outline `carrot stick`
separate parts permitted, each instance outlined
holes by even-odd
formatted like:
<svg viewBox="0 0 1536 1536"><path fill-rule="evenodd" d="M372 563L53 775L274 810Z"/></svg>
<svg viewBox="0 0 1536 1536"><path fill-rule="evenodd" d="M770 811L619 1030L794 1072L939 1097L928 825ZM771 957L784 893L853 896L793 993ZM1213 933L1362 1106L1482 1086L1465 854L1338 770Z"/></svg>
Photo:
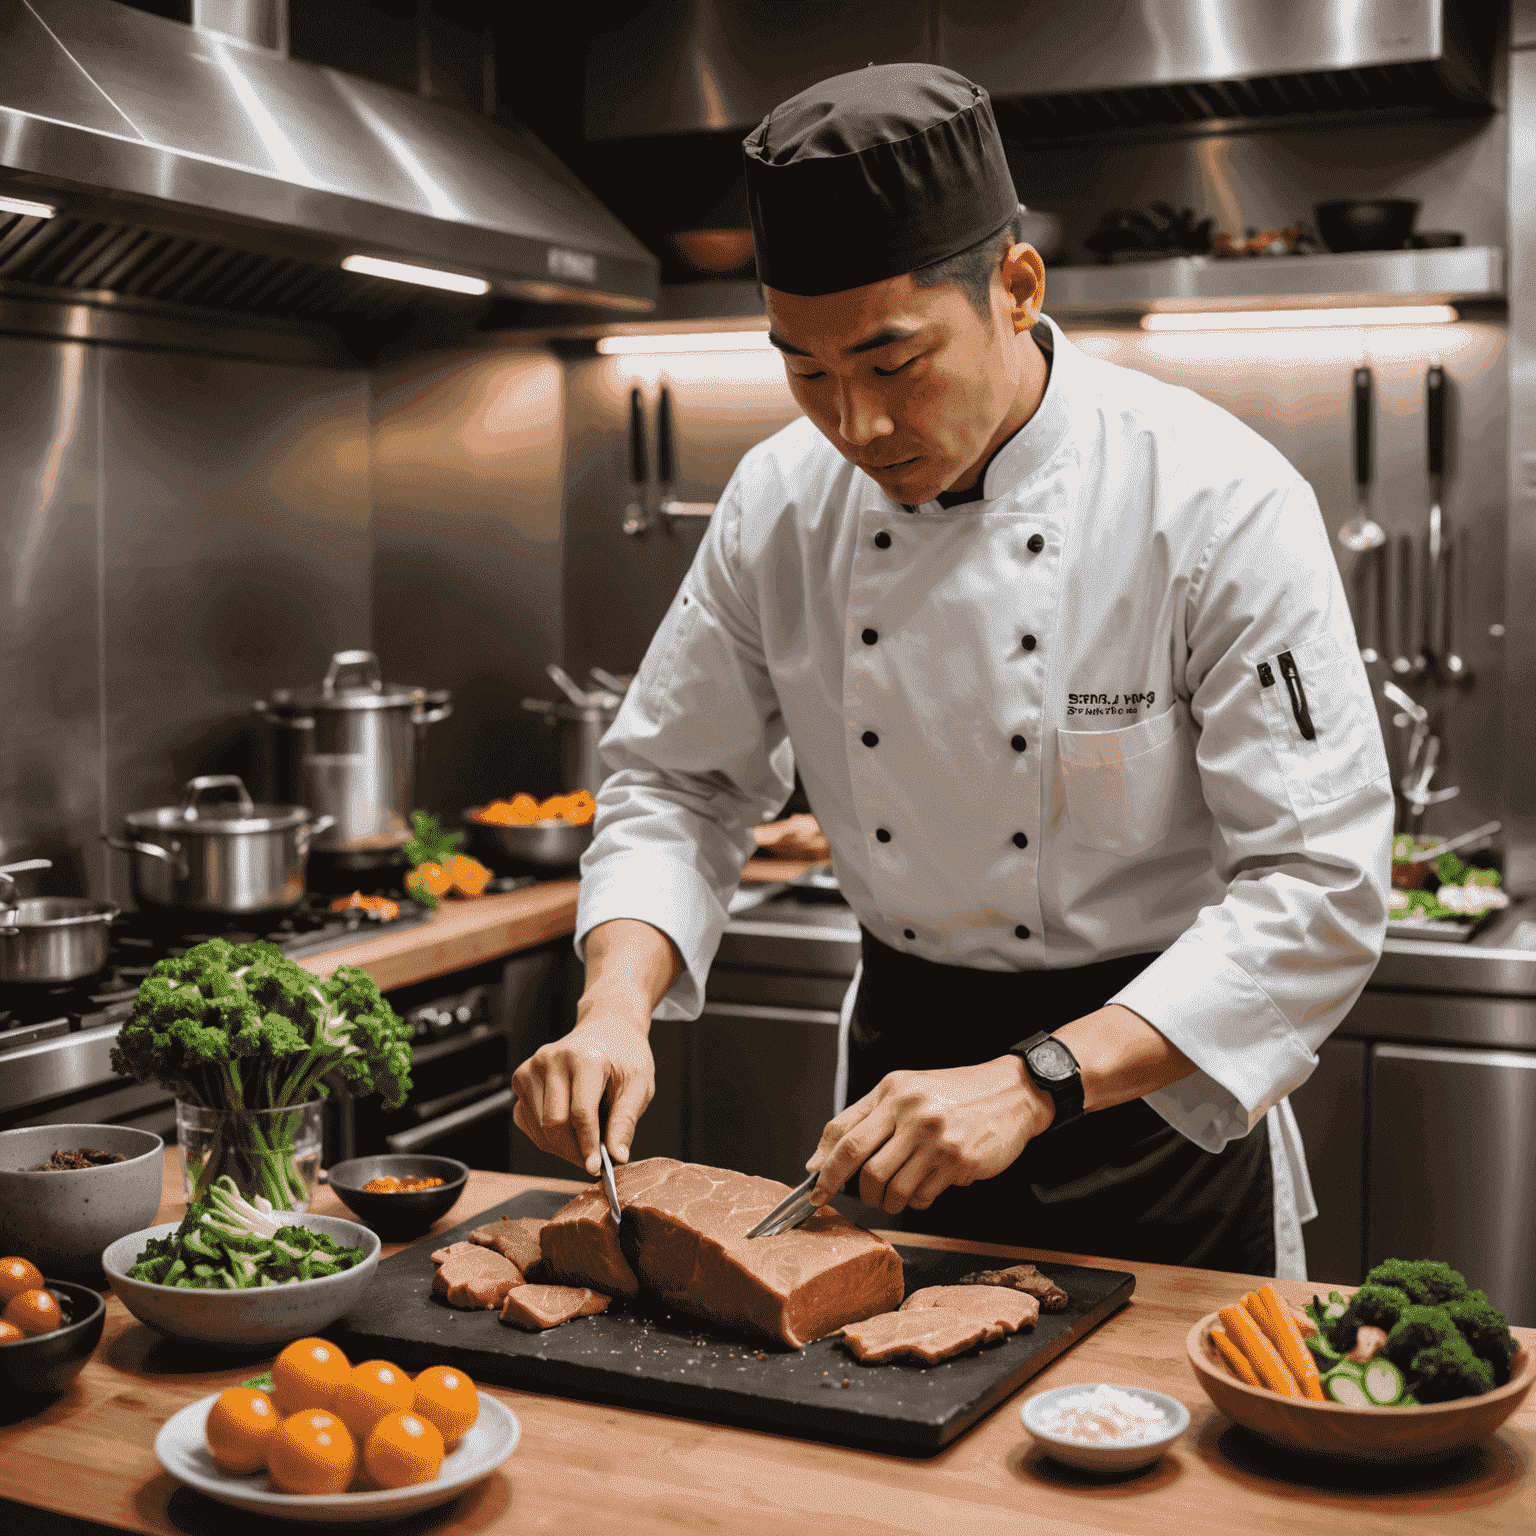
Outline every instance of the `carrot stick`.
<svg viewBox="0 0 1536 1536"><path fill-rule="evenodd" d="M1211 1338L1232 1374L1248 1385L1257 1387L1261 1385L1255 1371L1241 1351L1231 1340L1221 1327L1212 1327Z"/></svg>
<svg viewBox="0 0 1536 1536"><path fill-rule="evenodd" d="M1299 1398L1303 1393L1276 1348L1259 1329L1248 1311L1240 1304L1220 1309L1219 1318L1229 1336L1241 1349L1253 1367L1263 1386L1281 1395Z"/></svg>
<svg viewBox="0 0 1536 1536"><path fill-rule="evenodd" d="M1285 1302L1271 1284L1267 1283L1259 1289L1257 1299L1261 1315L1256 1319L1263 1331L1275 1345L1284 1361L1295 1377L1304 1397L1317 1401L1326 1400L1315 1360Z"/></svg>

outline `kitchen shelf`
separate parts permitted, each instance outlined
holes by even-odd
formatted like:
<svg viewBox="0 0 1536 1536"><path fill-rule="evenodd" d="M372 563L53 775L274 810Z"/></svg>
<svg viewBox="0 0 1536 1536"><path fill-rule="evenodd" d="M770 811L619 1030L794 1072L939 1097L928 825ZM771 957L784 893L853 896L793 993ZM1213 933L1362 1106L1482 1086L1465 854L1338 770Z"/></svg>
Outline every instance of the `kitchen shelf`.
<svg viewBox="0 0 1536 1536"><path fill-rule="evenodd" d="M1136 264L1047 268L1045 310L1054 316L1165 311L1266 309L1371 304L1490 302L1504 299L1505 253L1498 247L1458 247L1454 248L1302 256L1242 258L1184 257Z"/></svg>

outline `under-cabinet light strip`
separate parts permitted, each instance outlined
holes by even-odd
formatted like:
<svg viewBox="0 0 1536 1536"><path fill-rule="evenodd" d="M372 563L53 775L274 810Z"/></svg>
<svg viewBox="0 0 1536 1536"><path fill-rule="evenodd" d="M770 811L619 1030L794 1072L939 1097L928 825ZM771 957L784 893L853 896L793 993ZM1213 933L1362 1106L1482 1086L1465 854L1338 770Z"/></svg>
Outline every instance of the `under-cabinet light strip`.
<svg viewBox="0 0 1536 1536"><path fill-rule="evenodd" d="M0 214L11 214L34 218L49 219L55 216L56 210L52 205L8 196L0 196Z"/></svg>
<svg viewBox="0 0 1536 1536"><path fill-rule="evenodd" d="M484 295L490 290L490 283L485 279L467 274L364 255L350 255L340 263L344 270L470 295Z"/></svg>
<svg viewBox="0 0 1536 1536"><path fill-rule="evenodd" d="M1457 311L1449 305L1385 305L1380 306L1251 311L1214 311L1187 313L1156 312L1144 315L1140 322L1142 329L1155 332L1210 331L1336 327L1427 325L1456 322Z"/></svg>
<svg viewBox="0 0 1536 1536"><path fill-rule="evenodd" d="M597 340L597 351L604 355L647 355L710 352L755 351L771 349L766 331L709 332L605 336Z"/></svg>

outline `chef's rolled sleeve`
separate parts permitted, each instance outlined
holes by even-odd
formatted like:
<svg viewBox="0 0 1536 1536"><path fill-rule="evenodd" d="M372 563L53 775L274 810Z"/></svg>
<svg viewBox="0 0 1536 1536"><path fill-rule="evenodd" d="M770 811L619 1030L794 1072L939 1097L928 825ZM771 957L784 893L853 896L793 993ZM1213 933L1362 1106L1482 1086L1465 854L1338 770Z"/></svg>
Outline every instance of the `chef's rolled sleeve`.
<svg viewBox="0 0 1536 1536"><path fill-rule="evenodd" d="M1249 1130L1316 1067L1316 1050L1347 1013L1379 960L1387 919L1394 802L1377 716L1322 520L1309 487L1299 480L1225 516L1192 577L1185 607L1185 689L1198 734L1196 759L1203 796L1215 822L1215 862L1227 888L1159 958L1113 999L1146 1019L1196 1064L1197 1072L1147 1098L1152 1107L1190 1139L1211 1151ZM1295 664L1306 694L1303 711L1287 685L1282 657Z"/></svg>
<svg viewBox="0 0 1536 1536"><path fill-rule="evenodd" d="M763 655L756 615L737 579L741 511L734 478L718 505L692 567L657 632L601 749L611 771L598 796L594 839L583 859L575 944L584 958L586 936L599 924L622 917L643 920L673 939L685 967L654 1013L662 1019L692 1019L702 1010L707 974L727 919L728 902L755 844L751 828L783 806L793 788L793 762L783 719ZM751 454L736 475L750 472Z"/></svg>

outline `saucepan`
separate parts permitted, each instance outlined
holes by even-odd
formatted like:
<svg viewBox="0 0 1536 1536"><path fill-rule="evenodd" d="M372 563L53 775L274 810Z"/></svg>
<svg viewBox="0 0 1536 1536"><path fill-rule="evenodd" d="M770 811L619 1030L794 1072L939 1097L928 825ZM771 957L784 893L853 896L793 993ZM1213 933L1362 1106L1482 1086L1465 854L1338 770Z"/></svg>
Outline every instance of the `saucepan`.
<svg viewBox="0 0 1536 1536"><path fill-rule="evenodd" d="M114 905L80 897L49 897L17 899L14 875L24 871L51 868L51 861L38 859L0 868L0 983L63 984L99 971L107 960L110 925L121 910Z"/></svg>
<svg viewBox="0 0 1536 1536"><path fill-rule="evenodd" d="M194 777L186 786L182 804L130 813L125 819L129 836L103 838L110 846L130 854L133 898L140 905L234 915L278 912L294 906L304 895L304 877L311 837L333 825L332 816L313 817L306 806L253 804L242 780L233 774ZM204 804L202 796L217 788L235 791L235 801Z"/></svg>

